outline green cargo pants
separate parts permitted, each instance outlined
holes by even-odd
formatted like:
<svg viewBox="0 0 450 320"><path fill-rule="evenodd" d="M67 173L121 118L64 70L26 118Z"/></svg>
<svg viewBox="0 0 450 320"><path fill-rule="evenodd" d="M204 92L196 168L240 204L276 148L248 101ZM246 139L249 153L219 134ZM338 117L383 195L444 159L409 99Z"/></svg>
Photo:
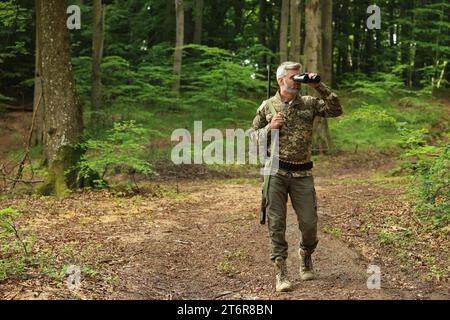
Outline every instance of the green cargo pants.
<svg viewBox="0 0 450 320"><path fill-rule="evenodd" d="M288 244L285 238L286 226L287 200L289 195L298 220L299 228L301 235L300 247L307 252L312 253L316 247L318 242L317 235L317 223L318 219L316 194L314 186L314 180L312 176L304 177L293 177L281 175L277 173L271 177L268 193L268 198L267 213L271 253L270 259L274 261L277 256L286 259L288 255Z"/></svg>

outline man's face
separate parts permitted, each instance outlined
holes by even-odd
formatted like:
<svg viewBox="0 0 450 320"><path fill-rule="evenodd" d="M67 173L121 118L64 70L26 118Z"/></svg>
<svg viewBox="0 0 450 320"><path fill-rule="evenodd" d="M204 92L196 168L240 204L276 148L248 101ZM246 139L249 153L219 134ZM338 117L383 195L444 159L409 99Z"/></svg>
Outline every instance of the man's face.
<svg viewBox="0 0 450 320"><path fill-rule="evenodd" d="M297 94L301 87L301 84L299 83L294 82L293 78L295 75L299 75L300 71L299 69L294 69L296 70L287 70L287 72L286 76L280 79L280 86L282 90L288 93L295 94Z"/></svg>

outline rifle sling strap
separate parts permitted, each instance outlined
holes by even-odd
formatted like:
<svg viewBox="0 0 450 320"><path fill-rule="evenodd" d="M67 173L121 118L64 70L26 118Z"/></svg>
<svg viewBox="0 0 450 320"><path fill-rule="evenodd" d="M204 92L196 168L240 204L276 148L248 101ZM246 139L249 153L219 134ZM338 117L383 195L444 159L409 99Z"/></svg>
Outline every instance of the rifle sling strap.
<svg viewBox="0 0 450 320"><path fill-rule="evenodd" d="M267 205L268 197L268 192L270 177L270 175L272 171L272 164L273 156L275 153L275 149L276 145L275 142L271 144L270 160L270 164L269 168L264 169L269 170L268 174L267 171L264 176L263 196L265 199ZM277 113L270 99L267 101L269 109L274 117Z"/></svg>

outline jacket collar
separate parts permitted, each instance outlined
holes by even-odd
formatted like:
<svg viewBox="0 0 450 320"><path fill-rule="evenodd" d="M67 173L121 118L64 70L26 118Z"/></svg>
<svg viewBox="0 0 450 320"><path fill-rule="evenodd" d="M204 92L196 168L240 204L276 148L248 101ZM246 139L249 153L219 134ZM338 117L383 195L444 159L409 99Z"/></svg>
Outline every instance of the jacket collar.
<svg viewBox="0 0 450 320"><path fill-rule="evenodd" d="M284 104L281 97L280 92L278 89L274 97L275 98L275 102L279 104ZM291 105L292 106L299 104L301 104L301 96L300 92L295 96L294 100Z"/></svg>

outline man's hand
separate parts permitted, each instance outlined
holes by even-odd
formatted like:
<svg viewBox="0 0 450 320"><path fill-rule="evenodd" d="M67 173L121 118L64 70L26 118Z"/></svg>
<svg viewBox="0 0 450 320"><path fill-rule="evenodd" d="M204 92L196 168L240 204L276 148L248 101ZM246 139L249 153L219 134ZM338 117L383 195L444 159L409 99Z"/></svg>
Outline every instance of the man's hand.
<svg viewBox="0 0 450 320"><path fill-rule="evenodd" d="M284 121L283 117L281 113L279 113L272 117L272 119L270 125L271 129L281 129L284 123Z"/></svg>
<svg viewBox="0 0 450 320"><path fill-rule="evenodd" d="M315 89L318 87L319 87L320 83L308 83L309 86ZM311 79L312 78L316 76L318 75L315 73L308 73L308 75Z"/></svg>

